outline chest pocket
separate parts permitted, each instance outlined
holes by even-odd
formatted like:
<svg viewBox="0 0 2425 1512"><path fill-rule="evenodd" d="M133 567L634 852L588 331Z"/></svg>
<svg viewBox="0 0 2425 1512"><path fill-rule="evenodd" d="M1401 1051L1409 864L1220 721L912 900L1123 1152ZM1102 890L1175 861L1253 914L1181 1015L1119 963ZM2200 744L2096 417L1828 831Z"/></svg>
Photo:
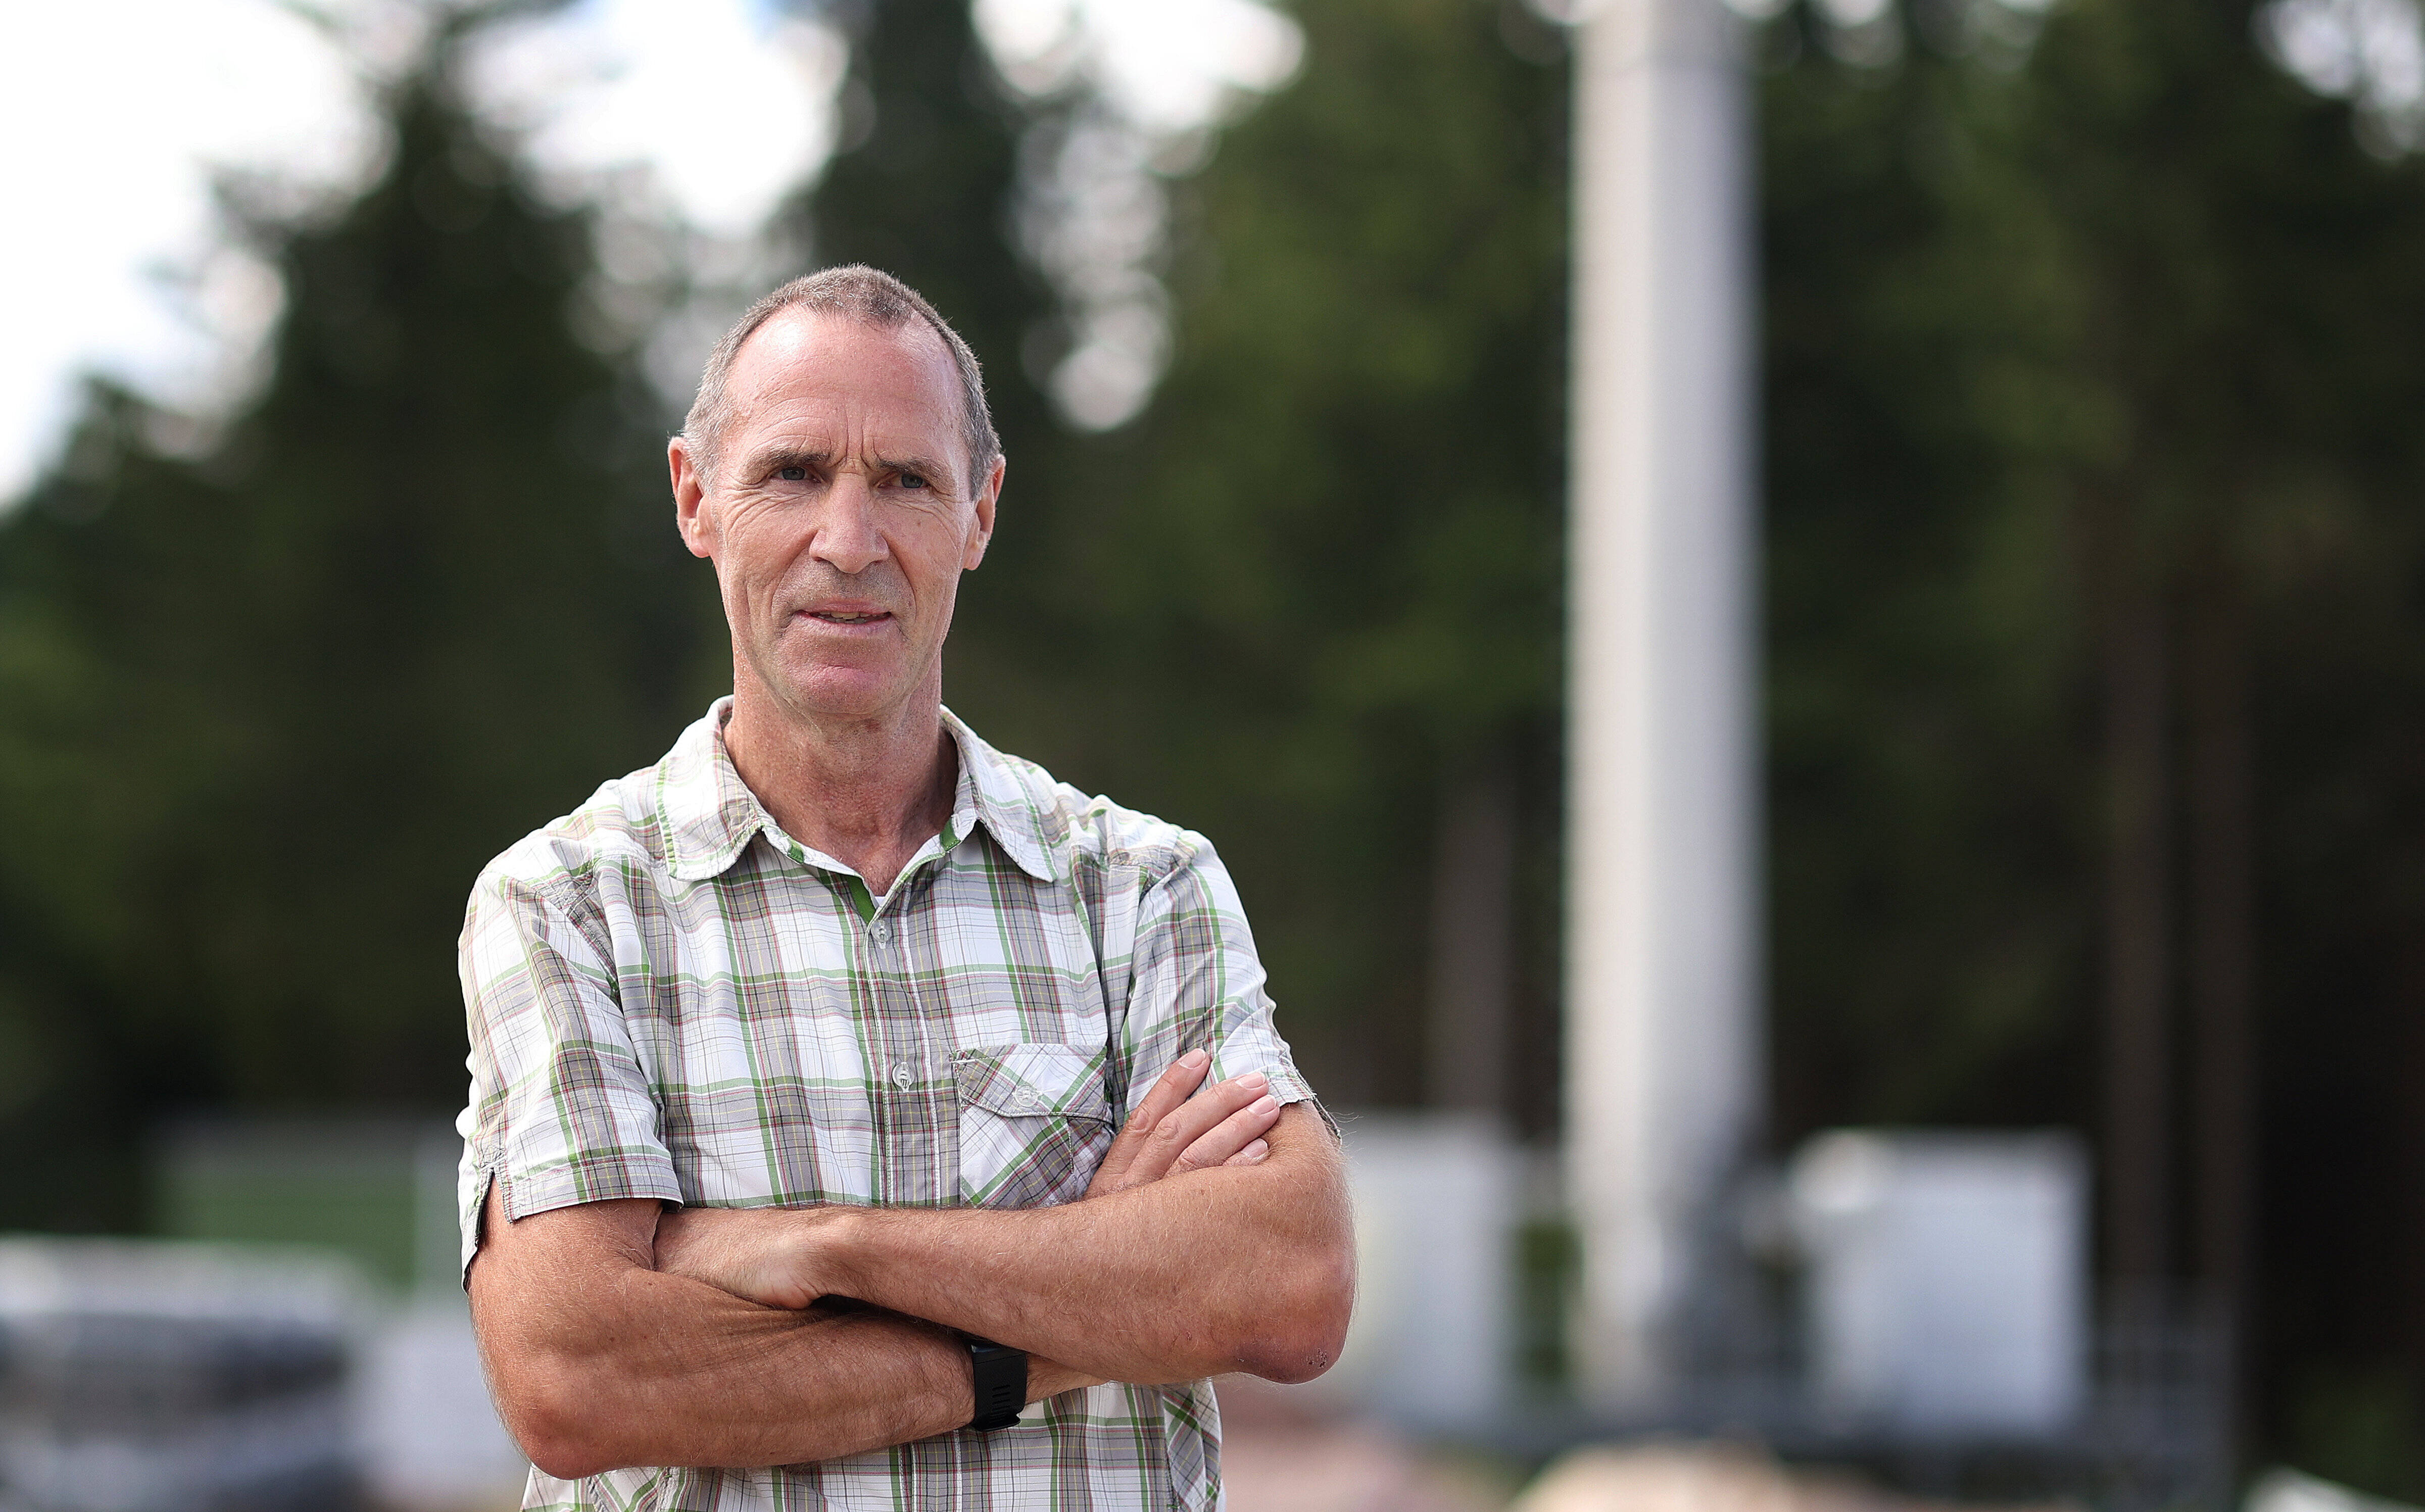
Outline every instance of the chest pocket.
<svg viewBox="0 0 2425 1512"><path fill-rule="evenodd" d="M1030 1043L965 1050L956 1053L952 1065L959 1102L960 1201L969 1206L1020 1209L1056 1205L1080 1198L1113 1140L1114 1122L1104 1091L1102 1055L1066 1045Z"/></svg>

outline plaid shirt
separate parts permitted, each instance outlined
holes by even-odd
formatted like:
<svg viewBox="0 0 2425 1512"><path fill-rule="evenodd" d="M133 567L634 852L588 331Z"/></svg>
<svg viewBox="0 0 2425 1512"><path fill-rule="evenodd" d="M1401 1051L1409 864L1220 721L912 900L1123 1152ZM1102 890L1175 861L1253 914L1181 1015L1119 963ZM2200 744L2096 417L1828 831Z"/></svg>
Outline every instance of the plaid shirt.
<svg viewBox="0 0 2425 1512"><path fill-rule="evenodd" d="M576 812L530 836L493 862L475 885L460 947L472 1053L460 1199L467 1268L492 1180L511 1218L597 1199L642 1198L710 1206L1037 1207L1079 1198L1132 1102L1180 1054L1206 1047L1218 1078L1261 1070L1284 1102L1310 1097L1274 1025L1262 973L1229 878L1202 837L1057 783L1036 766L995 752L947 712L961 760L952 817L879 899L850 868L787 837L738 777L720 738L729 700L686 731L662 763L604 786ZM533 1472L524 1507L710 1512L858 1507L896 1512L1210 1508L1220 1504L1217 1412L1209 1381L1165 1388L1108 1384L1053 1398L998 1433L958 1433L801 1467L628 1470L569 1483Z"/></svg>

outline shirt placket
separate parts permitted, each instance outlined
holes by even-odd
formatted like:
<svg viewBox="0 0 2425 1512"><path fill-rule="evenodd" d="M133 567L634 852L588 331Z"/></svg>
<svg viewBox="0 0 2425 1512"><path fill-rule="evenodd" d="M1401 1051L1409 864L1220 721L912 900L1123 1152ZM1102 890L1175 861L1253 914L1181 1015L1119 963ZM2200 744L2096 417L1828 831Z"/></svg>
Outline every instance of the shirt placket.
<svg viewBox="0 0 2425 1512"><path fill-rule="evenodd" d="M873 1190L878 1205L926 1207L948 1205L951 1195L940 1186L939 1172L951 1146L942 1094L951 1088L937 1078L932 1042L911 983L905 932L913 926L913 910L906 906L910 889L897 886L887 903L859 925L860 945L865 957L875 1045L875 1095L883 1111L874 1154Z"/></svg>
<svg viewBox="0 0 2425 1512"><path fill-rule="evenodd" d="M922 974L936 960L932 889L936 861L931 861L895 883L888 898L861 926L875 993L875 1019L886 1065L876 1092L886 1110L875 1151L877 1201L896 1206L954 1206L958 1199L957 1094L949 1073L949 1055L937 1054L936 1035L948 1036L948 1025L929 1021L935 1007L918 989ZM962 1435L943 1435L905 1446L909 1471L905 1505L916 1512L960 1512L966 1469Z"/></svg>

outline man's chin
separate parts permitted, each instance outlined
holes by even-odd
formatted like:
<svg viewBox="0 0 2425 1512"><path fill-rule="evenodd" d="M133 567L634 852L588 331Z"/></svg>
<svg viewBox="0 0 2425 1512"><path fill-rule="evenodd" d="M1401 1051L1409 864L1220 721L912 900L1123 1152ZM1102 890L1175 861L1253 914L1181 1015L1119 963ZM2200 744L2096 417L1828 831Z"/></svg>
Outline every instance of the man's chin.
<svg viewBox="0 0 2425 1512"><path fill-rule="evenodd" d="M914 681L904 680L898 672L821 668L786 677L776 700L786 716L817 724L853 723L885 719L898 712L918 689Z"/></svg>

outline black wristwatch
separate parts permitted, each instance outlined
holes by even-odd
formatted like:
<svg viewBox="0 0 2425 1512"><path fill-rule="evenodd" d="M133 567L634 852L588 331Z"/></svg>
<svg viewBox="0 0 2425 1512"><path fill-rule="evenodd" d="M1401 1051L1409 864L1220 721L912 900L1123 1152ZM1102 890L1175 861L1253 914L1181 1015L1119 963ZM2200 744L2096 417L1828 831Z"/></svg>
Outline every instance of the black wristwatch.
<svg viewBox="0 0 2425 1512"><path fill-rule="evenodd" d="M962 1332L958 1335L970 1351L973 1371L973 1416L966 1426L971 1431L993 1431L1017 1422L1025 1405L1027 1383L1027 1358L1024 1352Z"/></svg>

